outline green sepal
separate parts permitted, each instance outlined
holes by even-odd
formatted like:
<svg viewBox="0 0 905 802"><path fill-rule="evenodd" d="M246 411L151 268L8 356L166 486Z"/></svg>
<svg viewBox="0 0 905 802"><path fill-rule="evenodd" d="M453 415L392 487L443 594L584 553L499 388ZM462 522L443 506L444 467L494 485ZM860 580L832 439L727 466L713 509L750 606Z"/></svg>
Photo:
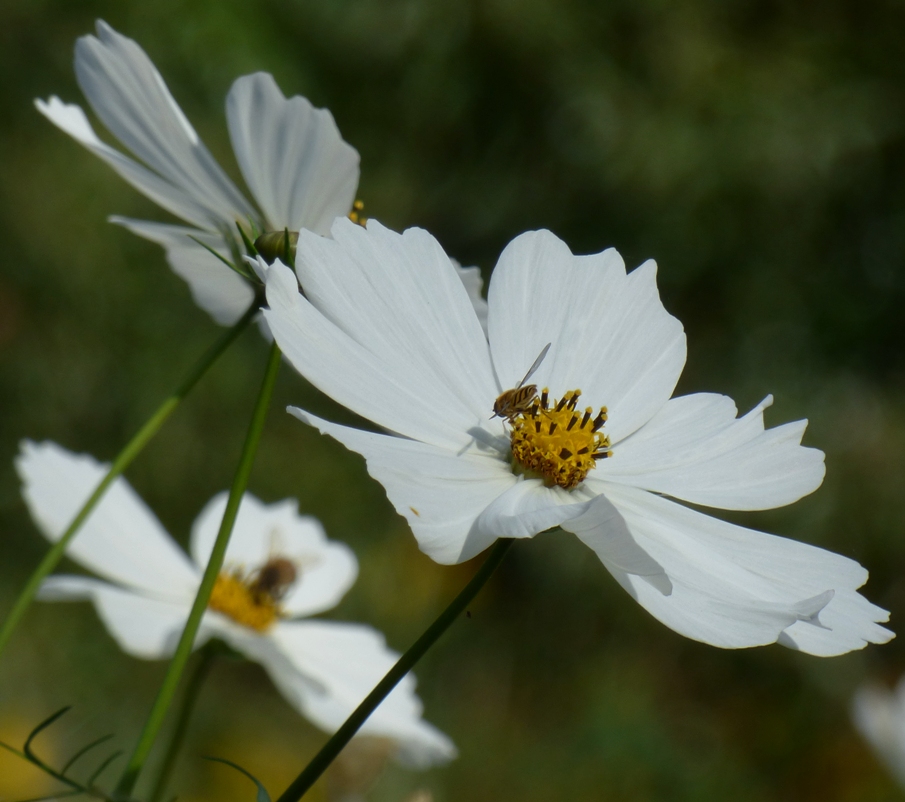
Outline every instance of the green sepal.
<svg viewBox="0 0 905 802"><path fill-rule="evenodd" d="M252 240L237 220L236 225L246 249L248 255L254 257L259 255L255 242ZM255 241L260 235L257 230L257 226L250 222L252 229L252 234L255 235Z"/></svg>
<svg viewBox="0 0 905 802"><path fill-rule="evenodd" d="M295 267L295 248L297 248L299 233L294 231L295 237L295 241L293 243L287 226L284 230L284 238L283 242L284 248L284 263L291 267L294 271Z"/></svg>

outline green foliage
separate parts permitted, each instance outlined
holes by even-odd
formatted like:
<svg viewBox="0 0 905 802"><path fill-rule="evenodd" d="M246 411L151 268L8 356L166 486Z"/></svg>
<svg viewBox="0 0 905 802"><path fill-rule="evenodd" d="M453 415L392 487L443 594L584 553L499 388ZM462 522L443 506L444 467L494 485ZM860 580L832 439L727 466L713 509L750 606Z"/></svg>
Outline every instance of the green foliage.
<svg viewBox="0 0 905 802"><path fill-rule="evenodd" d="M271 802L271 798L263 784L248 771L235 763L225 759L214 757L205 757L206 760L222 763L240 772L254 783L257 789L256 802Z"/></svg>
<svg viewBox="0 0 905 802"><path fill-rule="evenodd" d="M34 752L33 743L37 736L48 729L70 710L70 705L59 710L38 724L27 737L21 751L0 741L0 746L12 754L31 764L39 770L55 780L67 786L66 790L57 792L48 796L35 797L20 802L41 802L41 800L85 795L91 798L113 802L114 798L97 788L95 783L107 767L123 753L116 751L104 758L83 783L66 774L78 760L100 745L110 740L114 735L105 735L90 742L77 750L61 769L55 770ZM129 802L120 797L116 797L117 802Z"/></svg>

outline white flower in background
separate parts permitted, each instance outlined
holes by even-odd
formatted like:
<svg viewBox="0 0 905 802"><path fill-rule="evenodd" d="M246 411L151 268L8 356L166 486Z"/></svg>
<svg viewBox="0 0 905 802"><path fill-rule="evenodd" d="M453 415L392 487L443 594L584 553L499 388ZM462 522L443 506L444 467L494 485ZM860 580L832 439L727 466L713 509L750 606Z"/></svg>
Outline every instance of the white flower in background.
<svg viewBox="0 0 905 802"><path fill-rule="evenodd" d="M905 787L905 678L901 678L893 692L881 686L865 686L858 690L852 701L852 717L857 729L878 755L903 787Z"/></svg>
<svg viewBox="0 0 905 802"><path fill-rule="evenodd" d="M359 178L359 154L341 136L331 114L299 96L285 98L270 73L257 73L236 79L226 99L227 124L239 168L258 206L251 205L215 161L171 95L159 72L139 45L99 19L96 36L83 36L76 43L75 69L78 83L99 120L141 161L135 161L99 140L81 106L65 103L55 96L34 102L43 115L108 164L133 187L166 210L190 223L190 227L113 216L109 220L165 247L169 265L189 284L194 300L220 324L231 325L245 312L255 296L250 285L213 255L207 248L234 262L244 250L236 223L254 240L251 225L263 232L295 232L304 229L327 235L336 216L359 215L353 209ZM486 303L481 296L482 280L478 269L453 262L480 316L486 317Z"/></svg>
<svg viewBox="0 0 905 802"><path fill-rule="evenodd" d="M382 634L368 626L307 618L334 607L355 581L358 562L346 545L328 540L316 519L299 515L294 499L266 505L247 493L242 501L223 566L195 645L216 637L263 666L286 699L313 723L329 732L335 731L399 657L386 646ZM91 599L108 630L126 653L144 659L164 659L173 653L199 586L226 506L225 492L212 499L197 518L191 533L191 560L167 534L158 520L123 478L117 479L67 549L68 556L110 582L84 576L58 575L46 579L39 598L54 601ZM87 455L75 455L50 442L40 444L24 441L15 465L23 483L23 495L35 521L48 540L56 540L108 469ZM422 704L414 692L415 678L409 674L362 726L361 733L391 738L396 743L395 756L406 765L422 767L452 759L456 748L444 734L421 719Z"/></svg>
<svg viewBox="0 0 905 802"><path fill-rule="evenodd" d="M228 128L239 168L258 205L251 205L214 160L168 90L159 72L139 45L98 20L96 36L83 36L76 43L75 70L79 85L98 118L140 161L136 161L99 140L81 107L64 103L57 97L36 101L37 108L52 122L106 162L131 185L166 210L189 223L190 227L112 217L113 221L164 246L172 269L189 283L195 301L219 323L229 326L243 314L255 296L250 285L190 237L194 237L232 261L243 251L236 225L238 221L252 237L251 224L261 231L312 230L326 235L334 218L351 212L359 180L359 157L356 150L344 142L328 109L316 109L304 97L285 98L270 74L258 73L236 79L226 99Z"/></svg>
<svg viewBox="0 0 905 802"><path fill-rule="evenodd" d="M423 551L440 563L459 563L476 555L500 537L526 538L557 525L578 535L636 600L666 625L691 638L726 648L778 643L813 654L832 655L891 639L892 633L877 624L889 616L857 593L868 573L854 561L818 548L727 523L672 501L736 510L755 510L787 505L820 486L824 474L823 453L800 445L805 420L765 430L762 417L770 397L740 419L730 397L706 393L670 398L686 359L683 327L660 304L653 261L628 274L616 250L576 257L549 231L529 232L518 237L503 251L490 282L487 338L445 252L427 232L413 228L400 235L370 221L366 229L338 219L330 239L302 232L295 264L307 297L298 292L296 275L279 262L267 270L267 323L287 358L312 384L389 433L381 434L334 424L293 407L293 414L366 457L369 473L383 484L397 511L407 519ZM548 342L552 344L531 380L541 390L522 414L490 419L498 395L517 385Z"/></svg>

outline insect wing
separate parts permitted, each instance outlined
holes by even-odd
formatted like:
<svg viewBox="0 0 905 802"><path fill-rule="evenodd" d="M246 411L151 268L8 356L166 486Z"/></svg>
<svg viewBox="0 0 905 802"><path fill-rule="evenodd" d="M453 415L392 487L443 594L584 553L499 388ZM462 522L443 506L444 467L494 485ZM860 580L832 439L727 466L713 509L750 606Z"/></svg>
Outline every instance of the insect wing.
<svg viewBox="0 0 905 802"><path fill-rule="evenodd" d="M552 344L553 343L548 343L542 350L521 381L516 386L514 389L519 390L528 381L540 366L547 354Z"/></svg>

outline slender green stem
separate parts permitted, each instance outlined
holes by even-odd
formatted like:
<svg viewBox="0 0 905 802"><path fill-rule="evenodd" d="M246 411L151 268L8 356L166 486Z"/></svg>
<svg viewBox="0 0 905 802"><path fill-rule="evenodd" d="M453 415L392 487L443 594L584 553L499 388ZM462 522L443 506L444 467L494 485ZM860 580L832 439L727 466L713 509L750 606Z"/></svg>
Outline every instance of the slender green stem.
<svg viewBox="0 0 905 802"><path fill-rule="evenodd" d="M279 798L276 802L297 802L313 785L364 723L369 716L398 683L415 665L449 627L465 610L501 562L514 541L510 539L501 539L494 545L485 561L467 585L431 625L397 662Z"/></svg>
<svg viewBox="0 0 905 802"><path fill-rule="evenodd" d="M16 600L0 630L0 653L2 651L36 595L42 582L56 567L70 542L110 486L141 452L196 384L253 319L260 305L257 298L241 319L228 330L212 345L192 368L178 387L158 408L116 457L107 473L73 519L61 537L51 548L31 576Z"/></svg>
<svg viewBox="0 0 905 802"><path fill-rule="evenodd" d="M215 655L215 650L209 642L201 651L189 677L182 699L181 707L153 788L148 802L158 802L162 799L183 743L189 722L202 686L208 674Z"/></svg>
<svg viewBox="0 0 905 802"><path fill-rule="evenodd" d="M271 348L263 383L256 403L219 531L190 613L162 684L136 746L115 791L117 795L128 796L132 791L159 732L190 655L216 580L222 566L226 550L242 497L246 488L266 418L282 355L275 342Z"/></svg>

